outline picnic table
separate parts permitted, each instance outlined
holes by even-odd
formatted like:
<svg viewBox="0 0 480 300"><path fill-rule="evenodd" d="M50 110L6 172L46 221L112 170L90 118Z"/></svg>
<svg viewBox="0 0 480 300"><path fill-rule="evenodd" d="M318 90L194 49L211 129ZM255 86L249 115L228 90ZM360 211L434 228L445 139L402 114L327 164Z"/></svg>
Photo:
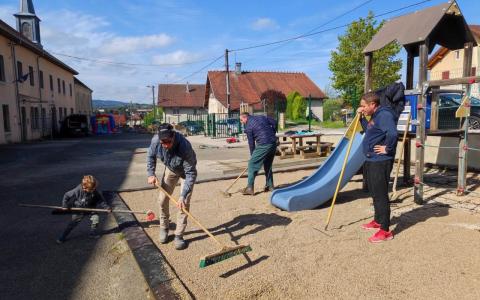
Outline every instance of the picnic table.
<svg viewBox="0 0 480 300"><path fill-rule="evenodd" d="M285 158L288 152L296 157L306 158L309 151L316 156L328 155L331 151L332 143L322 143L321 140L322 133L317 133L313 132L311 133L307 133L301 134L297 133L293 134L284 134L286 133L277 134L277 139L279 142L279 147L281 158ZM315 138L315 141L303 141L308 138ZM297 156L297 151L299 152Z"/></svg>

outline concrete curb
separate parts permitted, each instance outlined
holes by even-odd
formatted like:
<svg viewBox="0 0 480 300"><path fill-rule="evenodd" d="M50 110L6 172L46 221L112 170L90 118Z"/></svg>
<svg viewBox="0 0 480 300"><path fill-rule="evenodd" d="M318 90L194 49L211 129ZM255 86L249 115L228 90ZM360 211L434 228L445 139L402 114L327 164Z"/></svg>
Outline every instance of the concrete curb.
<svg viewBox="0 0 480 300"><path fill-rule="evenodd" d="M273 169L273 173L279 173L292 172L304 170L310 170L319 168L322 162L318 164L312 164L293 167L281 168L277 169ZM212 182L212 181L227 180L236 179L239 175L223 175L219 176L201 179L196 181L196 184ZM137 188L120 189L116 191L117 193L128 192L134 192L138 191L153 190L157 188L149 185L145 185ZM265 174L264 172L260 170L259 175ZM243 178L247 177L247 174L240 177ZM238 173L242 172L240 170Z"/></svg>
<svg viewBox="0 0 480 300"><path fill-rule="evenodd" d="M155 299L182 299L181 295L190 295L191 299L195 297L193 295L179 278L169 274L176 274L164 257L159 249L147 235L138 222L132 214L123 214L113 213L119 228L123 234L131 251L134 256L137 263L152 294ZM112 209L129 209L117 192L103 192L104 196L108 202L112 204ZM176 285L184 289L180 291L173 289L171 282L175 280L180 283Z"/></svg>

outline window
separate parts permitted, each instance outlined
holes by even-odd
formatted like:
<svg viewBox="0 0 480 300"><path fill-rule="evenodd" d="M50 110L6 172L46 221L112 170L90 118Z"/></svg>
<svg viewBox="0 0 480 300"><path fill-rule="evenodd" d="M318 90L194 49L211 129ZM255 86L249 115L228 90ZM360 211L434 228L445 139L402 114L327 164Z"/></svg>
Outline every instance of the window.
<svg viewBox="0 0 480 300"><path fill-rule="evenodd" d="M67 109L65 106L64 111L64 117L67 117Z"/></svg>
<svg viewBox="0 0 480 300"><path fill-rule="evenodd" d="M20 79L23 75L23 67L22 62L18 61L17 62L17 79Z"/></svg>
<svg viewBox="0 0 480 300"><path fill-rule="evenodd" d="M0 81L6 81L5 74L4 60L2 55L0 55Z"/></svg>
<svg viewBox="0 0 480 300"><path fill-rule="evenodd" d="M3 122L4 130L5 132L9 132L11 131L10 124L9 107L8 105L2 105L3 117Z"/></svg>
<svg viewBox="0 0 480 300"><path fill-rule="evenodd" d="M70 114L74 114L74 110L75 109L71 108Z"/></svg>
<svg viewBox="0 0 480 300"><path fill-rule="evenodd" d="M65 82L66 81L62 80L62 84L63 92L64 96L66 93L65 86Z"/></svg>
<svg viewBox="0 0 480 300"><path fill-rule="evenodd" d="M43 71L39 71L39 80L40 88L43 89L44 87Z"/></svg>
<svg viewBox="0 0 480 300"><path fill-rule="evenodd" d="M455 52L455 57L458 61L460 58L460 52L461 51L457 50Z"/></svg>
<svg viewBox="0 0 480 300"><path fill-rule="evenodd" d="M472 67L471 70L471 76L476 76L476 67Z"/></svg>
<svg viewBox="0 0 480 300"><path fill-rule="evenodd" d="M51 75L49 75L50 86L50 90L53 91L54 91L53 76Z"/></svg>
<svg viewBox="0 0 480 300"><path fill-rule="evenodd" d="M448 79L450 78L449 75L449 71L443 71L442 74L442 80Z"/></svg>
<svg viewBox="0 0 480 300"><path fill-rule="evenodd" d="M173 110L173 114L175 115L179 115L180 113L179 109L178 108L174 108Z"/></svg>
<svg viewBox="0 0 480 300"><path fill-rule="evenodd" d="M36 107L34 109L34 119L35 129L39 129L40 128L39 124L40 126L39 117L39 109L40 108Z"/></svg>
<svg viewBox="0 0 480 300"><path fill-rule="evenodd" d="M62 121L63 119L63 111L61 107L59 107L59 121Z"/></svg>
<svg viewBox="0 0 480 300"><path fill-rule="evenodd" d="M34 71L32 66L29 66L29 73L30 85L33 86L34 86Z"/></svg>
<svg viewBox="0 0 480 300"><path fill-rule="evenodd" d="M69 84L70 97L72 97L73 94L72 89L72 84Z"/></svg>
<svg viewBox="0 0 480 300"><path fill-rule="evenodd" d="M60 78L57 78L57 81L58 93L61 93L61 83Z"/></svg>
<svg viewBox="0 0 480 300"><path fill-rule="evenodd" d="M42 127L45 131L46 127L46 109L44 108L42 108L41 113L42 123L41 121L42 125Z"/></svg>
<svg viewBox="0 0 480 300"><path fill-rule="evenodd" d="M31 129L35 129L34 122L34 109L32 106L30 109L30 121Z"/></svg>

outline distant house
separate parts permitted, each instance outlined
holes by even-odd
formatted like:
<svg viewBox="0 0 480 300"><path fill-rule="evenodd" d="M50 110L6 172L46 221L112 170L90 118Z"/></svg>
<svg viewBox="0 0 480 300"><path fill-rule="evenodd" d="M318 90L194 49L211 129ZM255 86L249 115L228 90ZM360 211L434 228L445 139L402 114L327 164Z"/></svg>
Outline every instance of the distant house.
<svg viewBox="0 0 480 300"><path fill-rule="evenodd" d="M190 84L159 84L158 89L158 106L163 108L164 112L164 121L170 123L178 123L187 120L187 115L192 114L198 114L207 113L204 108L205 90L205 85L201 84Z"/></svg>
<svg viewBox="0 0 480 300"><path fill-rule="evenodd" d="M440 47L430 58L428 62L429 76L430 80L451 79L463 77L463 70L464 50L462 49L452 51L444 47ZM471 76L475 76L479 74L480 55L479 46L474 46L473 50ZM480 43L480 25L468 25L477 43ZM480 96L480 90L479 88L480 84L477 83L472 85L472 95L478 97ZM461 85L456 86L451 86L448 88L457 89L462 89Z"/></svg>
<svg viewBox="0 0 480 300"><path fill-rule="evenodd" d="M230 110L233 111L246 110L252 113L256 112L263 111L263 105L261 97L262 93L270 89L277 90L287 95L294 91L298 92L306 99L310 94L312 98L312 111L315 116L321 120L323 119L323 101L326 97L323 91L304 73L284 72L241 71L241 65L237 63L235 71L229 72L230 88ZM226 82L226 71L208 71L207 80L205 93L204 106L208 108L208 113L227 113Z"/></svg>
<svg viewBox="0 0 480 300"><path fill-rule="evenodd" d="M91 116L93 115L92 100L92 90L86 85L78 79L79 78L74 77L75 102L76 109L76 113L80 114L84 114L90 117Z"/></svg>

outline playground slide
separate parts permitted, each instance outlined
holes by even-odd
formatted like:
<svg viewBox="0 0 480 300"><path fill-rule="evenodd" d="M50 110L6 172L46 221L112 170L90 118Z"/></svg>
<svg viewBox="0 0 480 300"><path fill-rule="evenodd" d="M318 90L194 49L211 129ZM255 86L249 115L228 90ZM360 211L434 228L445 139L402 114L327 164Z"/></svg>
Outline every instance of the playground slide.
<svg viewBox="0 0 480 300"><path fill-rule="evenodd" d="M270 200L273 205L287 211L296 211L312 209L317 207L332 199L335 191L347 150L349 142L348 138L344 136L340 141L335 149L319 168L310 176L300 182L288 187L274 190ZM341 188L355 175L363 164L365 160L361 145L363 137L361 133L356 133L352 146L342 181Z"/></svg>

